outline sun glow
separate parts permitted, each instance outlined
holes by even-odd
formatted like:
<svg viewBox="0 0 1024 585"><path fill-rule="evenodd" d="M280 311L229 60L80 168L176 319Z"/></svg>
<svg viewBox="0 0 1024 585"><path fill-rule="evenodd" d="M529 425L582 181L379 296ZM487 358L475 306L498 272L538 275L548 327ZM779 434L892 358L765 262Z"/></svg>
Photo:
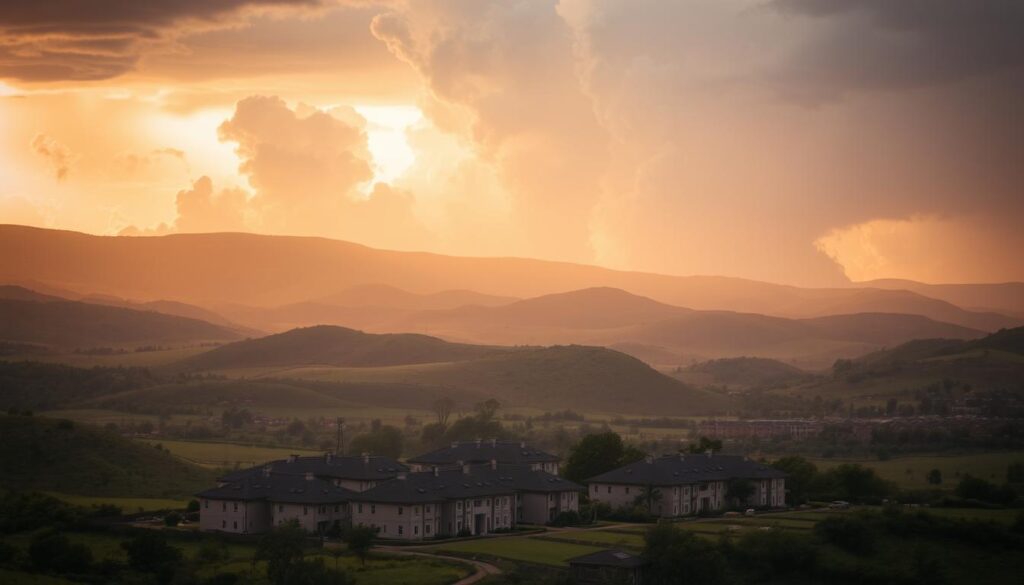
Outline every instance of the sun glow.
<svg viewBox="0 0 1024 585"><path fill-rule="evenodd" d="M360 105L353 108L368 121L367 134L368 146L374 162L374 183L390 183L403 174L415 161L416 156L407 139L406 129L422 120L423 114L417 107L405 105Z"/></svg>

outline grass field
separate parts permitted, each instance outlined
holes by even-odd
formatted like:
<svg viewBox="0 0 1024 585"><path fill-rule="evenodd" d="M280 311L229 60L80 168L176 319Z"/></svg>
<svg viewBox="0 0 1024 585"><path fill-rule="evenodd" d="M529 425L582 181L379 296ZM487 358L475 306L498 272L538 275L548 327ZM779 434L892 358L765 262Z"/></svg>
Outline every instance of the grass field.
<svg viewBox="0 0 1024 585"><path fill-rule="evenodd" d="M555 542L528 537L500 537L451 543L437 546L430 550L458 553L462 555L484 555L532 563L555 566L566 566L568 559L597 551L607 547L606 545L590 546L569 543Z"/></svg>
<svg viewBox="0 0 1024 585"><path fill-rule="evenodd" d="M895 483L902 489L921 489L935 487L927 483L926 477L931 469L940 469L944 481L940 488L952 490L963 476L967 474L1001 484L1006 481L1007 466L1016 462L1024 462L1024 451L944 456L924 456L896 457L887 461L882 461L875 459L811 459L821 471L844 463L857 463L874 469L882 478Z"/></svg>
<svg viewBox="0 0 1024 585"><path fill-rule="evenodd" d="M229 468L237 466L254 466L271 460L286 458L289 454L310 455L320 455L321 451L306 450L291 448L278 448L241 445L230 443L186 441L138 439L149 445L160 444L176 457L210 468Z"/></svg>
<svg viewBox="0 0 1024 585"><path fill-rule="evenodd" d="M85 368L96 366L114 367L118 366L131 367L154 367L168 365L191 356L200 354L211 349L210 347L184 347L156 351L136 352L129 349L128 353L107 355L91 355L75 353L37 354L25 354L5 356L4 361L34 361L52 363L56 363Z"/></svg>
<svg viewBox="0 0 1024 585"><path fill-rule="evenodd" d="M132 498L124 497L104 497L82 496L52 492L45 492L49 495L76 506L87 507L97 506L105 504L117 506L125 513L145 512L163 510L184 509L188 503L187 499Z"/></svg>
<svg viewBox="0 0 1024 585"><path fill-rule="evenodd" d="M598 546L609 547L643 548L643 535L639 533L631 533L597 530L567 530L543 535L545 540L549 539Z"/></svg>

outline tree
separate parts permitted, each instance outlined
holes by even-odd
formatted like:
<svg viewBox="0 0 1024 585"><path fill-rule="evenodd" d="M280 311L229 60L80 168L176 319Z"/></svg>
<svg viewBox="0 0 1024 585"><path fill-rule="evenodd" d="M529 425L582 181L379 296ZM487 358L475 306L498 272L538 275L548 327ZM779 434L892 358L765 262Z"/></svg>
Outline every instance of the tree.
<svg viewBox="0 0 1024 585"><path fill-rule="evenodd" d="M688 447L691 454L697 454L704 453L709 451L713 452L721 452L723 445L721 440L714 440L704 436L700 436L698 445L692 444Z"/></svg>
<svg viewBox="0 0 1024 585"><path fill-rule="evenodd" d="M164 516L164 522L165 526L170 527L176 527L181 521L181 515L176 512L172 511Z"/></svg>
<svg viewBox="0 0 1024 585"><path fill-rule="evenodd" d="M448 419L455 407L455 401L448 397L444 397L438 399L433 402L432 407L437 420L437 424L443 427L447 426Z"/></svg>
<svg viewBox="0 0 1024 585"><path fill-rule="evenodd" d="M267 562L267 575L269 580L276 585L284 585L289 583L289 574L294 565L302 561L304 554L305 533L297 521L289 521L275 528L260 539L254 557L257 561L262 560Z"/></svg>
<svg viewBox="0 0 1024 585"><path fill-rule="evenodd" d="M483 421L493 420L501 405L500 402L492 398L475 405L475 410L479 419Z"/></svg>
<svg viewBox="0 0 1024 585"><path fill-rule="evenodd" d="M791 504L803 503L807 501L812 486L818 474L817 467L805 458L797 456L788 456L780 459L771 464L773 468L785 472L788 476L785 483Z"/></svg>
<svg viewBox="0 0 1024 585"><path fill-rule="evenodd" d="M1024 462L1016 462L1008 465L1007 472L1007 482L1013 484L1024 483Z"/></svg>
<svg viewBox="0 0 1024 585"><path fill-rule="evenodd" d="M350 551L360 559L361 564L365 566L365 562L373 543L376 534L372 528L365 526L354 526L348 530L344 539Z"/></svg>
<svg viewBox="0 0 1024 585"><path fill-rule="evenodd" d="M90 548L82 544L72 544L67 537L53 530L45 530L33 537L29 547L29 559L33 567L42 571L52 571L60 573L83 573L87 571L92 563L92 553Z"/></svg>
<svg viewBox="0 0 1024 585"><path fill-rule="evenodd" d="M822 473L822 481L834 497L853 501L868 500L877 500L888 496L893 490L892 485L878 477L874 469L864 467L858 464L843 464Z"/></svg>
<svg viewBox="0 0 1024 585"><path fill-rule="evenodd" d="M584 437L571 449L565 468L565 476L572 481L582 482L590 478L616 468L642 459L645 455L634 448L625 446L619 434L611 431L601 433L591 434Z"/></svg>
<svg viewBox="0 0 1024 585"><path fill-rule="evenodd" d="M651 562L646 570L644 581L646 585L675 585L679 583L690 585L716 585L727 581L727 564L724 556L713 543L699 537L688 531L682 530L670 524L660 524L648 531L645 537L644 557Z"/></svg>
<svg viewBox="0 0 1024 585"><path fill-rule="evenodd" d="M654 506L662 500L662 493L658 488L650 484L648 484L641 487L641 490L634 500L634 506L643 506L647 514L653 514Z"/></svg>
<svg viewBox="0 0 1024 585"><path fill-rule="evenodd" d="M396 427L388 425L381 425L377 420L375 425L371 425L371 432L357 436L351 441L349 450L351 454L370 453L390 457L396 459L401 456L403 448L403 436L401 430Z"/></svg>
<svg viewBox="0 0 1024 585"><path fill-rule="evenodd" d="M356 581L347 573L341 570L330 570L325 566L322 557L311 561L301 560L290 565L287 570L285 580L277 582L289 585L353 585Z"/></svg>
<svg viewBox="0 0 1024 585"><path fill-rule="evenodd" d="M727 500L734 502L735 505L740 506L744 505L747 500L754 494L755 486L749 480L741 478L735 478L729 480L727 484L726 495Z"/></svg>
<svg viewBox="0 0 1024 585"><path fill-rule="evenodd" d="M942 474L940 470L936 468L929 471L927 475L927 480L929 484L934 485L938 485L942 484Z"/></svg>
<svg viewBox="0 0 1024 585"><path fill-rule="evenodd" d="M154 574L160 583L167 583L173 578L175 571L182 559L182 551L168 544L163 534L153 530L145 530L140 532L132 539L121 544L122 548L127 552L129 567L138 572Z"/></svg>

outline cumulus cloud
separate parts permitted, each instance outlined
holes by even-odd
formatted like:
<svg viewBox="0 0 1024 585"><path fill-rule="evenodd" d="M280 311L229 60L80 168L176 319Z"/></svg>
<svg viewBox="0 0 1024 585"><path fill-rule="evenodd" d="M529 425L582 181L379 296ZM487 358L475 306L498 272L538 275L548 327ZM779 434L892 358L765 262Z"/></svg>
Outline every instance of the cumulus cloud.
<svg viewBox="0 0 1024 585"><path fill-rule="evenodd" d="M66 179L70 171L72 165L78 156L74 153L65 145L53 138L45 134L37 134L32 140L30 144L31 149L38 155L46 159L56 179L59 181Z"/></svg>
<svg viewBox="0 0 1024 585"><path fill-rule="evenodd" d="M29 2L6 2L0 17L0 77L29 81L74 80L97 80L118 76L134 68L144 50L167 42L186 29L190 32L237 23L239 17L260 12L316 8L322 4L321 0L181 0L161 2L141 2L133 0L98 0L87 2L72 0L40 0Z"/></svg>
<svg viewBox="0 0 1024 585"><path fill-rule="evenodd" d="M189 233L247 231L246 215L248 204L248 194L242 189L222 189L219 193L215 193L212 180L206 176L202 176L194 182L191 188L179 191L176 196L176 218L171 224L162 223L154 227L141 229L131 225L119 231L120 235L134 236L145 235L162 235L172 233Z"/></svg>

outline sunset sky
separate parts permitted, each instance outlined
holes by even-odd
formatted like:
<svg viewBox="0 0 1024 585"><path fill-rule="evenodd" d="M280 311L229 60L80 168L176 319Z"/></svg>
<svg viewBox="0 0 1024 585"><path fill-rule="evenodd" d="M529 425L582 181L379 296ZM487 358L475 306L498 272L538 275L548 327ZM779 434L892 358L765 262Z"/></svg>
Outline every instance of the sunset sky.
<svg viewBox="0 0 1024 585"><path fill-rule="evenodd" d="M325 236L379 247L462 255L525 256L674 274L717 274L809 286L894 277L933 282L998 282L1024 279L1024 3L1017 0L379 0L186 0L143 2L135 0L0 0L0 221L112 235L223 231Z"/></svg>

